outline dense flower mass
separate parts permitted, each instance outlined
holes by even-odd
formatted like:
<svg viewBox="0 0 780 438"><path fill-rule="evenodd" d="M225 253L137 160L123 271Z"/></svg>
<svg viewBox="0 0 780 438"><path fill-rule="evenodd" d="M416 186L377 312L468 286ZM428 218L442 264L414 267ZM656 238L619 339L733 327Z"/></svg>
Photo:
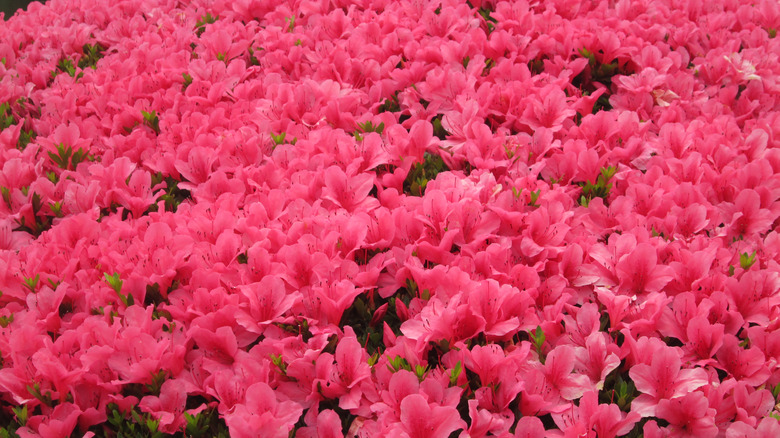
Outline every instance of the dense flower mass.
<svg viewBox="0 0 780 438"><path fill-rule="evenodd" d="M19 437L117 436L356 437L705 437L780 436L780 188L780 7L775 0L469 0L49 0L13 17L0 27L0 430Z"/></svg>

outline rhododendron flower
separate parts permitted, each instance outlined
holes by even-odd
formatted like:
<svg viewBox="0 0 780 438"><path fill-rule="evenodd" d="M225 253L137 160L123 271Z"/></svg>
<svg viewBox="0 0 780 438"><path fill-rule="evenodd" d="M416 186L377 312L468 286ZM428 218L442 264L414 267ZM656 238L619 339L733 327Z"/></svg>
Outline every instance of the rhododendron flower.
<svg viewBox="0 0 780 438"><path fill-rule="evenodd" d="M568 437L583 436L606 437L612 438L624 435L631 431L635 423L641 419L640 415L634 412L626 414L620 411L619 407L614 404L598 404L598 395L594 390L585 393L577 406L573 405L567 410L552 415L556 424L563 432L562 436Z"/></svg>
<svg viewBox="0 0 780 438"><path fill-rule="evenodd" d="M400 430L404 434L391 434L387 436L407 436L411 438L422 438L447 437L453 432L466 427L465 423L460 417L456 409L451 407L432 405L420 394L410 394L402 400L400 406Z"/></svg>
<svg viewBox="0 0 780 438"><path fill-rule="evenodd" d="M743 348L740 344L740 340L736 337L732 335L726 335L722 346L716 355L719 365L735 378L740 381L756 386L764 383L769 376L769 371L766 365L764 353L758 348Z"/></svg>
<svg viewBox="0 0 780 438"><path fill-rule="evenodd" d="M416 318L408 320L401 325L401 333L423 345L432 340L437 342L441 340L447 340L451 345L456 341L468 339L483 331L485 326L485 319L473 312L468 304L460 304L457 299L453 299L447 304L443 304L438 298L434 297Z"/></svg>
<svg viewBox="0 0 780 438"><path fill-rule="evenodd" d="M777 1L434 1L135 1L59 0L32 4L0 25L0 411L20 417L3 427L24 437L136 433L192 434L194 427L232 436L431 437L647 436L779 436L774 395L780 382L780 233L780 103Z"/></svg>
<svg viewBox="0 0 780 438"><path fill-rule="evenodd" d="M225 420L232 433L239 437L251 437L261 433L271 437L286 437L302 413L302 409L300 405L292 401L279 401L276 394L270 386L262 382L257 382L246 389L246 403L235 406L233 412L225 415Z"/></svg>
<svg viewBox="0 0 780 438"><path fill-rule="evenodd" d="M373 180L369 175L361 174L353 176L347 174L338 167L332 166L325 171L325 187L323 190L323 199L326 199L351 212L357 209L369 210L376 206L378 201L368 196L373 184Z"/></svg>
<svg viewBox="0 0 780 438"><path fill-rule="evenodd" d="M629 371L629 375L634 382L638 391L642 393L632 401L632 411L644 416L655 416L656 408L661 400L668 400L677 399L709 383L706 372L702 368L688 369L681 369L682 362L679 355L675 349L667 347L660 349L654 353L650 364L636 364Z"/></svg>
<svg viewBox="0 0 780 438"><path fill-rule="evenodd" d="M714 419L715 410L709 407L707 400L701 392L691 392L682 397L669 400L661 400L658 404L656 411L656 416L669 422L667 429L671 437L692 437L715 436L718 431Z"/></svg>
<svg viewBox="0 0 780 438"><path fill-rule="evenodd" d="M162 384L159 397L151 396L147 396L140 400L139 406L143 411L151 413L159 422L159 430L168 433L174 433L182 427L185 423L185 419L183 415L185 408L188 388L185 382L181 380L167 380Z"/></svg>

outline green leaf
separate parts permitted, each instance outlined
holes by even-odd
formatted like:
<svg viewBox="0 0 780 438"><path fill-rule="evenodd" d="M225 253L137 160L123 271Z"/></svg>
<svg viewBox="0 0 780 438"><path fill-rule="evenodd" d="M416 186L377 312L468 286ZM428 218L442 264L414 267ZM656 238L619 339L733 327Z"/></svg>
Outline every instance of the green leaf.
<svg viewBox="0 0 780 438"><path fill-rule="evenodd" d="M0 193L2 196L2 198L10 210L11 208L12 210L12 203L11 198L10 191L7 187L1 186L0 187Z"/></svg>
<svg viewBox="0 0 780 438"><path fill-rule="evenodd" d="M149 112L142 110L142 115L144 120L144 124L152 129L156 134L160 134L159 119L158 114L157 116L156 110Z"/></svg>
<svg viewBox="0 0 780 438"><path fill-rule="evenodd" d="M450 170L446 165L441 157L437 155L433 155L426 152L422 163L415 163L410 170L405 179L403 185L405 194L413 196L422 196L429 180L434 180L439 173Z"/></svg>
<svg viewBox="0 0 780 438"><path fill-rule="evenodd" d="M182 73L182 76L184 80L182 86L182 91L186 90L188 86L192 84L193 80L192 76L188 73L184 72L186 73Z"/></svg>
<svg viewBox="0 0 780 438"><path fill-rule="evenodd" d="M539 206L537 202L541 193L541 189L539 189L535 191L530 193L530 200L529 205L533 207L537 207Z"/></svg>
<svg viewBox="0 0 780 438"><path fill-rule="evenodd" d="M21 426L25 426L29 418L29 414L27 404L22 406L12 407L17 423Z"/></svg>
<svg viewBox="0 0 780 438"><path fill-rule="evenodd" d="M17 148L23 151L27 146L37 135L33 130L28 130L22 129L20 132L19 137L17 141Z"/></svg>
<svg viewBox="0 0 780 438"><path fill-rule="evenodd" d="M108 273L104 273L104 277L106 281L113 290L117 293L121 293L123 282L120 278L120 274L116 272L110 276Z"/></svg>
<svg viewBox="0 0 780 438"><path fill-rule="evenodd" d="M103 58L105 49L99 42L93 45L89 44L85 44L82 48L83 55L78 62L78 67L82 69L90 68L95 69L97 64L98 60Z"/></svg>
<svg viewBox="0 0 780 438"><path fill-rule="evenodd" d="M271 354L270 357L272 362L279 370L281 374L286 376L287 372L287 367L281 355L282 354Z"/></svg>
<svg viewBox="0 0 780 438"><path fill-rule="evenodd" d="M200 37L205 30L205 26L208 24L213 24L219 19L219 15L213 16L208 11L205 15L200 17L196 23L195 29L194 29L197 36Z"/></svg>
<svg viewBox="0 0 780 438"><path fill-rule="evenodd" d="M463 370L462 364L461 361L458 361L455 366L451 371L449 378L450 383L450 387L457 386L457 381L459 377Z"/></svg>
<svg viewBox="0 0 780 438"><path fill-rule="evenodd" d="M428 371L428 366L416 365L414 371L414 373L417 377L421 383L424 379Z"/></svg>
<svg viewBox="0 0 780 438"><path fill-rule="evenodd" d="M40 278L40 274L36 274L35 277L25 277L24 280L24 286L28 289L33 293L36 293L38 283L39 283Z"/></svg>
<svg viewBox="0 0 780 438"><path fill-rule="evenodd" d="M0 317L0 327L5 328L13 322L14 318L14 314L10 314L9 316L4 316Z"/></svg>
<svg viewBox="0 0 780 438"><path fill-rule="evenodd" d="M259 60L255 55L256 52L265 49L261 48L255 49L250 46L248 49L249 55L250 65L255 66L261 65Z"/></svg>
<svg viewBox="0 0 780 438"><path fill-rule="evenodd" d="M744 253L740 254L740 265L744 270L748 270L755 263L756 259L756 251L755 252L754 250L752 254Z"/></svg>
<svg viewBox="0 0 780 438"><path fill-rule="evenodd" d="M16 124L16 121L12 114L11 109L9 103L3 102L5 103L0 104L0 131L1 131L11 126Z"/></svg>
<svg viewBox="0 0 780 438"><path fill-rule="evenodd" d="M271 138L275 145L280 145L285 143L286 134L284 131L283 133L276 135L272 133L270 133Z"/></svg>

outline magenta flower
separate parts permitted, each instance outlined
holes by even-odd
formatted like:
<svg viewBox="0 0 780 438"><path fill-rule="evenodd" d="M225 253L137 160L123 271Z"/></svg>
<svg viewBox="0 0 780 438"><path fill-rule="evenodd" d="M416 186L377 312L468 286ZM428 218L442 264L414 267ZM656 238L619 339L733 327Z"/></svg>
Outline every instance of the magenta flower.
<svg viewBox="0 0 780 438"><path fill-rule="evenodd" d="M688 369L681 369L681 358L674 348L666 347L658 349L653 355L650 364L641 363L633 366L629 371L629 375L634 382L637 390L642 394L632 401L631 410L643 416L655 416L656 408L661 400L669 400L678 399L709 383L706 372L702 368Z"/></svg>
<svg viewBox="0 0 780 438"><path fill-rule="evenodd" d="M454 407L442 406L429 404L423 396L418 394L410 394L401 401L400 408L400 413L401 429L407 434L409 438L446 438L453 432L466 427L466 425Z"/></svg>
<svg viewBox="0 0 780 438"><path fill-rule="evenodd" d="M691 392L682 397L669 400L661 400L658 404L656 411L656 416L669 422L667 429L670 437L695 437L716 436L718 430L714 418L715 410L709 407L707 400L701 392Z"/></svg>

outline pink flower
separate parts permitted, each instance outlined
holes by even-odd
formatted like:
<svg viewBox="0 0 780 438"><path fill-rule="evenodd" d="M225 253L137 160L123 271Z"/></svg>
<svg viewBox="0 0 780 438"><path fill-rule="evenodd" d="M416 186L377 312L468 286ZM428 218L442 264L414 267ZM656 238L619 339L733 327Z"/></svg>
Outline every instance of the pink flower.
<svg viewBox="0 0 780 438"><path fill-rule="evenodd" d="M452 299L445 305L438 297L433 297L422 310L418 316L405 322L401 326L401 332L409 338L415 340L421 344L426 344L430 341L448 340L451 346L454 342L465 340L475 336L485 328L485 319L473 312L468 304L460 304L457 299Z"/></svg>
<svg viewBox="0 0 780 438"><path fill-rule="evenodd" d="M542 438L546 436L546 432L543 423L538 417L532 416L524 416L518 420L513 438Z"/></svg>
<svg viewBox="0 0 780 438"><path fill-rule="evenodd" d="M556 132L562 129L564 121L575 115L576 111L569 107L566 96L562 90L553 84L540 89L538 99L533 99L526 108L522 116L522 121L531 128L535 130L544 127Z"/></svg>
<svg viewBox="0 0 780 438"><path fill-rule="evenodd" d="M164 382L161 387L159 396L147 396L140 400L139 406L142 411L151 413L159 422L159 430L168 433L174 433L180 429L185 423L185 419L183 415L185 408L188 390L189 386L193 390L192 385L189 385L180 379L169 379Z"/></svg>
<svg viewBox="0 0 780 438"><path fill-rule="evenodd" d="M357 409L360 405L362 394L360 385L365 381L371 378L371 369L368 364L365 351L358 342L351 327L345 327L345 335L340 340L336 348L335 356L336 362L333 372L336 374L336 380L343 386L346 393L340 397L339 406L343 409Z"/></svg>
<svg viewBox="0 0 780 438"><path fill-rule="evenodd" d="M250 386L246 391L246 403L237 405L233 412L225 414L225 420L230 430L231 436L242 438L256 437L261 433L265 436L277 438L286 438L302 413L302 408L299 404L292 401L279 401L275 392L267 383L259 382Z"/></svg>
<svg viewBox="0 0 780 438"><path fill-rule="evenodd" d="M236 322L254 334L262 334L263 328L279 320L301 297L299 292L288 293L282 280L278 277L268 275L259 282L240 287L238 292L245 298L246 302L242 309L236 316Z"/></svg>
<svg viewBox="0 0 780 438"><path fill-rule="evenodd" d="M723 345L717 353L716 357L719 363L719 367L727 371L733 377L738 380L754 386L758 386L764 383L769 377L770 373L763 352L757 347L745 348L740 345L740 341L736 336L730 335L726 335L723 341Z"/></svg>
<svg viewBox="0 0 780 438"><path fill-rule="evenodd" d="M695 437L716 436L718 429L715 423L715 410L709 407L706 397L700 392L691 392L682 397L669 400L661 400L658 404L656 411L656 416L669 422L667 429L670 437Z"/></svg>
<svg viewBox="0 0 780 438"><path fill-rule="evenodd" d="M642 393L632 403L632 412L638 413L644 417L655 415L656 407L661 400L677 399L709 383L706 372L702 368L688 369L681 369L681 359L675 348L667 347L658 350L653 354L651 364L636 364L628 372L638 391Z"/></svg>
<svg viewBox="0 0 780 438"><path fill-rule="evenodd" d="M593 333L587 338L585 348L578 348L576 351L577 364L574 369L578 372L588 376L595 388L601 390L605 382L607 376L620 365L620 359L618 355L619 349L616 345L608 342L609 337L602 333Z"/></svg>
<svg viewBox="0 0 780 438"><path fill-rule="evenodd" d="M81 411L77 406L72 403L64 403L56 406L53 410L42 423L38 425L37 435L33 433L27 428L22 428L16 431L22 437L38 437L65 438L70 437L76 426Z"/></svg>
<svg viewBox="0 0 780 438"><path fill-rule="evenodd" d="M373 186L373 179L369 174L347 175L339 166L330 166L324 171L325 185L323 192L323 199L328 200L350 212L357 210L371 210L378 206L378 201L368 196Z"/></svg>
<svg viewBox="0 0 780 438"><path fill-rule="evenodd" d="M465 429L466 425L455 408L447 406L439 406L435 404L429 404L423 396L419 394L410 394L401 401L400 408L400 418L402 430L408 434L409 438L446 438L453 432L459 429Z"/></svg>
<svg viewBox="0 0 780 438"><path fill-rule="evenodd" d="M658 265L656 249L649 244L644 243L640 243L627 255L619 260L616 267L619 283L622 289L631 294L639 294L660 291L663 286L673 279L673 271L668 266Z"/></svg>
<svg viewBox="0 0 780 438"><path fill-rule="evenodd" d="M557 426L564 432L564 436L589 436L611 438L624 435L631 431L635 423L641 419L640 415L634 412L626 414L620 411L619 407L614 404L599 404L597 391L588 391L581 399L578 406L572 404L570 409L552 415Z"/></svg>
<svg viewBox="0 0 780 438"><path fill-rule="evenodd" d="M545 378L549 385L559 392L560 396L566 400L574 400L580 398L590 385L588 377L583 375L573 373L575 366L575 351L572 347L563 345L557 347L550 351L545 362L543 371Z"/></svg>

